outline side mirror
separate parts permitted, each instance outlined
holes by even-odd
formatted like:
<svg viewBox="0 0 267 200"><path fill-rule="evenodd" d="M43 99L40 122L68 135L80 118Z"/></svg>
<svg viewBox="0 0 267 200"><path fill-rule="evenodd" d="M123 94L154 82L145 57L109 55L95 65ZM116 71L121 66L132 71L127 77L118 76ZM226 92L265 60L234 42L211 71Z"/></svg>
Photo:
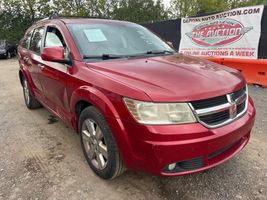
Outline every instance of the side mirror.
<svg viewBox="0 0 267 200"><path fill-rule="evenodd" d="M174 48L173 43L170 41L165 42L171 47Z"/></svg>
<svg viewBox="0 0 267 200"><path fill-rule="evenodd" d="M57 62L64 63L66 62L64 56L64 48L60 47L47 47L43 48L43 50L41 54L41 58L45 61Z"/></svg>

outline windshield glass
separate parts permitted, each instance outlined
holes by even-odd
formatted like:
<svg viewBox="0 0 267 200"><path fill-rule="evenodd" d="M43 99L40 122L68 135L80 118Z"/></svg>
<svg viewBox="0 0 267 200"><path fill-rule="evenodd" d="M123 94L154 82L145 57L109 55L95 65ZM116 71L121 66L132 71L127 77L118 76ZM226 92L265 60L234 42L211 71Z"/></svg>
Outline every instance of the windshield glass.
<svg viewBox="0 0 267 200"><path fill-rule="evenodd" d="M110 23L84 24L69 24L68 27L80 51L84 58L95 58L100 57L104 55L108 58L117 58L125 56L151 55L156 54L165 54L176 53L173 49L157 36L142 26L136 24L128 23L114 23Z"/></svg>

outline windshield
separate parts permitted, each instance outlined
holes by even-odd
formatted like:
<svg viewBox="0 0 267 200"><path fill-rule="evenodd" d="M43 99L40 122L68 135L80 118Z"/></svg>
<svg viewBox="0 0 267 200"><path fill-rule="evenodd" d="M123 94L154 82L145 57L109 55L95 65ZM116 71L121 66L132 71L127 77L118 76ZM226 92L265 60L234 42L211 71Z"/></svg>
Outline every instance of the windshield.
<svg viewBox="0 0 267 200"><path fill-rule="evenodd" d="M81 53L85 59L94 58L94 59L101 58L119 58L125 56L152 55L155 54L171 54L176 52L173 49L157 36L142 26L136 24L128 23L108 23L99 23L95 24L69 24L68 27Z"/></svg>

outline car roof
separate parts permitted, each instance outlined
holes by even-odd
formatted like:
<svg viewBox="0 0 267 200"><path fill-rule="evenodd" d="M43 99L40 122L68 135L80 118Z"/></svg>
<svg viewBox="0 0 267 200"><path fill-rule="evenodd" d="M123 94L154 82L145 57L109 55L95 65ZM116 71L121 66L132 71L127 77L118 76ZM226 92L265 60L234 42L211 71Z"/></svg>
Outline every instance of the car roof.
<svg viewBox="0 0 267 200"><path fill-rule="evenodd" d="M47 19L43 19L36 22L36 24L43 23L48 23L59 22L59 21L64 23L67 24L96 24L100 23L115 24L134 24L134 23L126 21L115 20L109 19L91 18L57 18L53 19L45 18Z"/></svg>
<svg viewBox="0 0 267 200"><path fill-rule="evenodd" d="M126 24L131 25L129 24L135 25L135 23L127 21L114 20L110 19L91 18L80 18L74 17L76 18L69 17L71 18L65 17L57 17L55 18L45 18L35 22L35 23L26 30L25 34L29 33L29 32L38 27L47 25L48 24L88 24L117 24L124 25L122 24L128 25Z"/></svg>

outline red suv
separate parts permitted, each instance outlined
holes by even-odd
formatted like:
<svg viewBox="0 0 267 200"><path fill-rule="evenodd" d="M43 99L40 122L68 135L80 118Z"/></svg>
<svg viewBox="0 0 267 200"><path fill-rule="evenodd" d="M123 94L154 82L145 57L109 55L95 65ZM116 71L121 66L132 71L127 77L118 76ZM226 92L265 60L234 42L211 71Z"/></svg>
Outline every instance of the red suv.
<svg viewBox="0 0 267 200"><path fill-rule="evenodd" d="M79 133L84 154L92 170L99 176L105 179L111 179L121 174L125 168L166 176L174 176L197 172L213 167L229 159L239 152L248 143L255 116L255 109L243 77L238 71L210 62L177 53L170 45L142 26L130 22L96 19L64 19L59 18L41 20L28 29L18 48L20 69L19 76L23 88L26 106L31 110L42 105Z"/></svg>

